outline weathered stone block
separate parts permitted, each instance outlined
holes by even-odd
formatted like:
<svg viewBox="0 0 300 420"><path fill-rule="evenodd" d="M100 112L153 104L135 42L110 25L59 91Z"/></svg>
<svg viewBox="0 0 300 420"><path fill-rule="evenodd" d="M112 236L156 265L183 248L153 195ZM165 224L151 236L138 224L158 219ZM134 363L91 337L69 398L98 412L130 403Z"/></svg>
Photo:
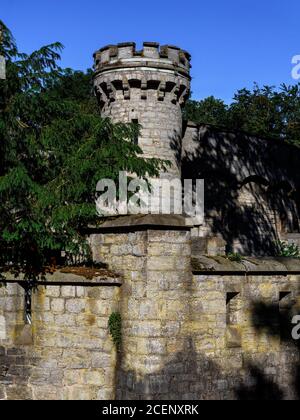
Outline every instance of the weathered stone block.
<svg viewBox="0 0 300 420"><path fill-rule="evenodd" d="M75 297L76 291L76 287L74 286L62 286L61 289L61 296L64 297Z"/></svg>
<svg viewBox="0 0 300 420"><path fill-rule="evenodd" d="M57 386L45 385L41 385L39 386L34 388L33 395L33 399L36 400L58 400L62 399L60 388L55 387Z"/></svg>
<svg viewBox="0 0 300 420"><path fill-rule="evenodd" d="M105 386L104 370L96 369L92 370L94 371L86 371L83 376L83 383L88 385Z"/></svg>
<svg viewBox="0 0 300 420"><path fill-rule="evenodd" d="M6 395L5 388L4 386L0 386L0 400L4 400L6 399Z"/></svg>
<svg viewBox="0 0 300 420"><path fill-rule="evenodd" d="M60 295L60 288L61 290L60 286L47 286L46 291L46 295L49 297L59 297Z"/></svg>
<svg viewBox="0 0 300 420"><path fill-rule="evenodd" d="M97 393L97 400L113 400L114 398L114 390L111 388L101 388Z"/></svg>
<svg viewBox="0 0 300 420"><path fill-rule="evenodd" d="M82 286L76 286L76 297L82 298L85 297L85 292L86 288Z"/></svg>
<svg viewBox="0 0 300 420"><path fill-rule="evenodd" d="M61 298L54 298L52 299L51 300L51 311L53 311L53 313L63 313L65 309L65 299Z"/></svg>
<svg viewBox="0 0 300 420"><path fill-rule="evenodd" d="M176 270L175 269L176 261L174 257L169 256L169 257L162 256L158 257L152 257L150 256L147 261L147 264L148 270L155 271L162 271L160 272Z"/></svg>
<svg viewBox="0 0 300 420"><path fill-rule="evenodd" d="M68 299L65 304L66 310L67 311L71 313L77 314L84 311L86 306L86 304L85 300L81 299Z"/></svg>
<svg viewBox="0 0 300 420"><path fill-rule="evenodd" d="M101 368L106 368L112 366L113 366L115 360L114 359L114 355L112 354L106 354L102 352L93 352L91 356L91 364L92 368L98 369Z"/></svg>
<svg viewBox="0 0 300 420"><path fill-rule="evenodd" d="M17 386L10 386L6 387L6 391L7 399L10 400L32 400L33 396L31 391L29 387L27 387L20 385L21 386L15 385Z"/></svg>
<svg viewBox="0 0 300 420"><path fill-rule="evenodd" d="M75 317L70 316L70 314L64 314L60 315L56 315L54 319L55 324L59 326L71 327L75 327L76 323L76 321Z"/></svg>
<svg viewBox="0 0 300 420"><path fill-rule="evenodd" d="M97 388L95 390L95 387L78 385L74 386L67 386L64 390L63 399L72 400L91 400L95 399Z"/></svg>

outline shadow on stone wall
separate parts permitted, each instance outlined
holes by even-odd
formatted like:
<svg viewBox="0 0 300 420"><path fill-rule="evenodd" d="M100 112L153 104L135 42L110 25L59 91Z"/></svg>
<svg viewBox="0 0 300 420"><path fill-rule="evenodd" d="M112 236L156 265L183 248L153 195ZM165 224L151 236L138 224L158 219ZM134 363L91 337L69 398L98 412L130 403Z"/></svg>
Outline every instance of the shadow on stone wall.
<svg viewBox="0 0 300 420"><path fill-rule="evenodd" d="M198 138L190 141L186 150L183 151L182 164L182 179L205 179L205 202L206 220L210 222L213 234L221 234L227 243L227 251L232 251L235 241L239 241L243 254L254 255L274 255L275 249L274 243L278 240L278 226L272 219L275 214L278 222L282 222L289 232L300 232L299 220L300 210L300 174L298 169L300 158L300 150L293 146L277 141L263 140L243 134L222 133L210 127L199 127ZM241 206L239 199L241 191L246 185L250 191L255 204L248 206ZM172 147L178 157L182 153L178 146L178 142L174 141ZM265 206L269 208L267 212Z"/></svg>
<svg viewBox="0 0 300 420"><path fill-rule="evenodd" d="M266 375L262 368L244 360L240 369L229 367L242 354L232 354L227 359L228 365L226 370L220 366L224 362L225 356L211 359L196 351L192 338L188 336L184 346L184 350L177 353L160 371L153 374L146 375L138 380L133 371L118 371L117 399L124 400L144 399L153 400L281 400L285 398L291 398L291 390L283 389L274 381L272 375ZM295 381L300 375L297 369ZM296 387L300 384L295 382Z"/></svg>
<svg viewBox="0 0 300 420"><path fill-rule="evenodd" d="M258 302L253 305L252 312L252 323L257 332L267 333L269 337L274 337L281 341L282 352L286 353L286 358L290 358L290 362L293 374L292 382L293 386L293 391L295 398L300 399L300 340L294 340L292 334L292 329L296 326L292 324L293 316L299 314L295 311L296 307L292 304L289 308L280 309L280 306L276 304L267 304L262 302ZM284 367L279 365L279 369ZM250 391L244 389L245 392Z"/></svg>
<svg viewBox="0 0 300 420"><path fill-rule="evenodd" d="M19 347L15 347L8 349L0 346L0 400L6 398L9 400L30 400L33 398L32 391L28 383L28 382L32 374L33 366L35 366L37 359L28 355L25 349Z"/></svg>
<svg viewBox="0 0 300 420"><path fill-rule="evenodd" d="M248 386L244 384L239 385L235 391L236 396L238 400L252 400L256 401L261 400L261 401L270 400L275 401L279 400L283 400L284 394L277 384L276 384L271 380L267 378L263 371L256 366L250 365L248 366L248 370L251 376L253 383L253 385Z"/></svg>
<svg viewBox="0 0 300 420"><path fill-rule="evenodd" d="M220 352L216 352L209 357L197 350L193 336L186 337L181 349L163 366L160 371L138 378L134 372L118 369L116 380L117 384L116 395L117 399L126 400L146 399L159 400L230 400L234 399L247 400L265 400L300 399L300 341L293 341L291 331L293 327L291 322L296 310L295 302L291 299L288 305L269 304L259 301L253 304L251 313L252 325L258 334L262 333L271 338L281 338L281 351L277 350L258 354L253 351L250 355L243 352L242 348L230 349L224 349ZM32 399L30 384L38 386L46 382L52 383L50 378L40 377L40 373L35 375L35 369L40 363L40 359L32 354L32 348L14 348L6 350L0 346L0 399L5 387L8 399ZM147 367L151 367L151 355L147 358ZM283 300L287 296L283 293Z"/></svg>
<svg viewBox="0 0 300 420"><path fill-rule="evenodd" d="M283 400L300 399L300 340L295 341L292 336L292 318L299 313L299 305L297 299L300 291L297 287L291 292L280 292L278 302L269 304L262 300L254 300L250 307L250 318L253 331L258 336L262 335L268 341L263 346L269 350L259 350L254 346L247 351L243 347L231 348L227 347L212 352L210 356L199 351L196 344L204 345L205 339L195 333L187 336L181 345L183 349L174 354L160 370L138 377L133 370L128 371L122 369L122 353L120 354L119 367L116 376L116 399L121 400L134 400L138 399L157 400ZM153 368L150 354L145 360L146 368ZM280 347L274 347L270 339L275 339ZM152 360L157 364L158 356Z"/></svg>

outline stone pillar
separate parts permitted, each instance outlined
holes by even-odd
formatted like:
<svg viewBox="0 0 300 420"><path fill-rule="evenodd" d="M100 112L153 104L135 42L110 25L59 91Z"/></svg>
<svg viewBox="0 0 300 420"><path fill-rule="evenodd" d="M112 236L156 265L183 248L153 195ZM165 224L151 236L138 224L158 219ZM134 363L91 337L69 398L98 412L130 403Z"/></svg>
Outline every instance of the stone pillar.
<svg viewBox="0 0 300 420"><path fill-rule="evenodd" d="M131 228L130 232L112 231L92 237L95 258L100 262L103 257L111 268L118 271L122 271L123 281L121 303L123 344L118 363L117 399L158 399L178 398L179 386L177 374L184 374L186 359L182 360L181 353L184 354L190 346L189 333L190 302L192 279L191 266L191 241L189 228L172 228L165 230L158 227L146 228L136 226Z"/></svg>

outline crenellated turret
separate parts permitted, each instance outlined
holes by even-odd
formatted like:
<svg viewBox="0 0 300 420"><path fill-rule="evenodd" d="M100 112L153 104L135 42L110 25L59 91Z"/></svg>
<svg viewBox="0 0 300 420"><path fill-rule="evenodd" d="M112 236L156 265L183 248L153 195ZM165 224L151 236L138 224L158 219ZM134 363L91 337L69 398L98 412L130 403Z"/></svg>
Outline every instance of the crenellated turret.
<svg viewBox="0 0 300 420"><path fill-rule="evenodd" d="M167 45L161 47L158 43L150 42L145 42L142 50L136 52L136 44L131 42L115 45L109 45L102 48L94 54L95 62L95 69L100 70L109 66L112 68L118 68L120 61L127 60L130 67L135 66L142 66L151 67L151 65L157 68L173 70L176 67L178 72L180 72L189 78L190 62L191 57L189 53L175 46Z"/></svg>
<svg viewBox="0 0 300 420"><path fill-rule="evenodd" d="M158 43L144 43L144 47L142 51L136 51L135 43L123 43L116 46L108 46L101 49L94 54L95 62L95 71L96 91L101 109L105 112L112 102L117 99L117 92L122 93L125 100L131 100L132 89L140 89L140 100L148 100L147 90L157 90L157 100L162 101L166 99L175 104L183 105L189 95L190 87L190 55L186 52L174 46L165 46L159 47Z"/></svg>
<svg viewBox="0 0 300 420"><path fill-rule="evenodd" d="M156 43L146 42L141 51L137 51L135 43L124 43L116 45L110 45L102 48L94 54L95 62L95 68L94 85L102 116L111 118L113 122L135 122L142 126L141 132L138 142L146 157L154 157L169 160L172 164L167 173L161 173L162 178L181 178L181 164L179 158L182 140L182 109L190 94L190 54L179 48L171 45L161 46Z"/></svg>

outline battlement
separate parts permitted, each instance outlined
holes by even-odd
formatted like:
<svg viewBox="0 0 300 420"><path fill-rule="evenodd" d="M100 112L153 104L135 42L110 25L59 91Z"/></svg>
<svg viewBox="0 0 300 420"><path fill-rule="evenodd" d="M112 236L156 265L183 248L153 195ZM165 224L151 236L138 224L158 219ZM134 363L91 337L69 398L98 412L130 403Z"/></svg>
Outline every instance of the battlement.
<svg viewBox="0 0 300 420"><path fill-rule="evenodd" d="M160 46L160 44L152 42L145 42L143 45L143 49L139 51L136 50L136 44L133 42L128 42L126 43L120 43L116 45L109 45L102 48L94 53L95 65L95 71L101 72L113 68L129 67L152 67L164 69L175 70L189 77L191 56L189 53L175 46L169 45Z"/></svg>
<svg viewBox="0 0 300 420"><path fill-rule="evenodd" d="M137 51L135 43L130 42L114 45L110 45L102 48L94 54L95 63L94 88L102 117L109 118L114 122L137 123L142 127L139 136L134 141L139 144L146 158L162 158L172 163L169 169L161 176L180 177L180 164L177 159L175 149L179 150L182 137L182 109L190 94L190 65L191 55L177 47L169 45L161 46L157 43L144 42L142 51Z"/></svg>

